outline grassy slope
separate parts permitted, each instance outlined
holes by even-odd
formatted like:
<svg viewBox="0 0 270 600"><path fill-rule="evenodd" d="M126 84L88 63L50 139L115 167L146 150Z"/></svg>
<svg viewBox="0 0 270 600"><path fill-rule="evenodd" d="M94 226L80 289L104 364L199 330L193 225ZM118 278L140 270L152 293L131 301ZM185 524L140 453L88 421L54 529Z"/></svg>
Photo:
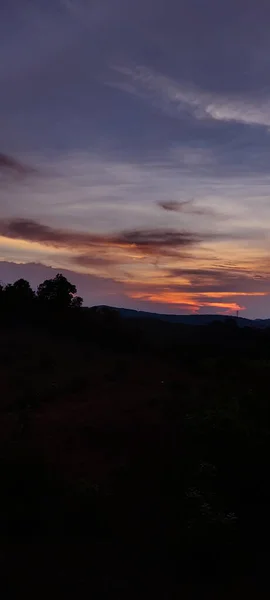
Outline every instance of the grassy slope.
<svg viewBox="0 0 270 600"><path fill-rule="evenodd" d="M140 585L153 587L162 594L186 583L188 591L195 582L215 582L222 587L232 579L237 581L248 574L246 560L251 559L252 572L256 574L255 556L252 552L253 542L268 531L268 494L267 477L270 464L269 421L269 359L253 356L236 363L227 349L225 357L217 358L210 353L187 359L179 353L166 357L160 353L107 350L85 341L45 333L42 329L17 327L1 330L0 364L1 384L0 426L1 474L0 524L2 536L1 557L3 572L8 583L23 581L37 590L41 579L49 588L55 578L63 589L88 585L105 593L113 589L135 595Z"/></svg>

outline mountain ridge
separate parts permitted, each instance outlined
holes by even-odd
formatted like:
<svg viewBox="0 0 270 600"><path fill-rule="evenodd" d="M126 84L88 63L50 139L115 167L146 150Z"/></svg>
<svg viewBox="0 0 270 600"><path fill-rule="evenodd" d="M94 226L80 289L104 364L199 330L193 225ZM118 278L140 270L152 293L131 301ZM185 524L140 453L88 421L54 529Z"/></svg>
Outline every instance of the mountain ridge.
<svg viewBox="0 0 270 600"><path fill-rule="evenodd" d="M237 322L238 326L243 327L248 327L265 328L270 327L270 319L252 319L227 315L213 314L192 314L182 315L158 313L118 307L111 307L107 305L102 305L92 308L107 309L111 309L117 311L122 318L127 319L148 319L178 324L199 325L206 325L216 321L226 323L224 322L233 320Z"/></svg>

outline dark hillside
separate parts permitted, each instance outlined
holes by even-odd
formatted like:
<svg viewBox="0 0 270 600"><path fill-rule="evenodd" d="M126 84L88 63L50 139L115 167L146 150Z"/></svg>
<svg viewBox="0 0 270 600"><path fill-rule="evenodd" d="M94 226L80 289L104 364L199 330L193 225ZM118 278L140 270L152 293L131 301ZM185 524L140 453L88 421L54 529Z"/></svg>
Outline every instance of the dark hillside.
<svg viewBox="0 0 270 600"><path fill-rule="evenodd" d="M43 301L41 305L24 283L7 292L13 303L3 300L0 323L0 366L1 382L0 455L2 486L0 499L1 563L4 583L16 591L24 583L37 594L41 581L44 592L54 585L68 592L88 589L103 596L115 592L133 597L141 596L141 589L162 598L180 594L190 598L204 590L208 597L234 597L253 588L256 595L267 580L270 490L268 480L270 465L270 406L269 402L270 330L239 326L234 319L197 326L149 319L123 319L117 311L108 308L84 310L73 304L73 293L61 279L53 282L69 293L58 295L50 282L41 288ZM24 303L17 303L18 292Z"/></svg>

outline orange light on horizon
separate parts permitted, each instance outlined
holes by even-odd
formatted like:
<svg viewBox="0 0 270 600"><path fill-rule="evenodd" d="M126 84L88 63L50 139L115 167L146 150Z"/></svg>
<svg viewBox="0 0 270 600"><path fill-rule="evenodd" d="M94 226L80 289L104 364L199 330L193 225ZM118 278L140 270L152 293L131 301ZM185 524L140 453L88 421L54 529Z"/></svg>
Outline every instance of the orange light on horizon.
<svg viewBox="0 0 270 600"><path fill-rule="evenodd" d="M270 294L270 292L200 292L197 296L201 296L213 298L217 298L236 297L242 297L240 296L247 297L257 296L256 297L262 296L266 296Z"/></svg>
<svg viewBox="0 0 270 600"><path fill-rule="evenodd" d="M202 305L200 306L205 306L223 309L225 309L229 312L233 312L245 310L246 307L238 305L237 303L230 303L214 302L210 302Z"/></svg>
<svg viewBox="0 0 270 600"><path fill-rule="evenodd" d="M203 294L187 294L179 292L150 293L136 292L135 291L128 294L133 299L145 300L145 301L172 305L190 309L192 312L196 312L201 308L209 306L214 308L225 309L231 312L245 310L245 307L240 305L236 302L214 301L216 295L212 293L213 301L202 300ZM207 292L206 298L211 297ZM224 293L220 298L227 296Z"/></svg>

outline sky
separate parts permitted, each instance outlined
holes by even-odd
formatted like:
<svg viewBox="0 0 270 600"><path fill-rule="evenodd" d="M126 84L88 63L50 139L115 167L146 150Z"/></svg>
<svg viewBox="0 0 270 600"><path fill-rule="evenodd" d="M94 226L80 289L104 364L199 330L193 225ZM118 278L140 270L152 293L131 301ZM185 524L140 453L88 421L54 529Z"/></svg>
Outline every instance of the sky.
<svg viewBox="0 0 270 600"><path fill-rule="evenodd" d="M270 317L270 78L270 1L264 0L0 0L0 280L5 284L24 276L35 287L46 278L62 272L75 284L86 305L105 304L166 313L205 313L240 314L247 317Z"/></svg>

